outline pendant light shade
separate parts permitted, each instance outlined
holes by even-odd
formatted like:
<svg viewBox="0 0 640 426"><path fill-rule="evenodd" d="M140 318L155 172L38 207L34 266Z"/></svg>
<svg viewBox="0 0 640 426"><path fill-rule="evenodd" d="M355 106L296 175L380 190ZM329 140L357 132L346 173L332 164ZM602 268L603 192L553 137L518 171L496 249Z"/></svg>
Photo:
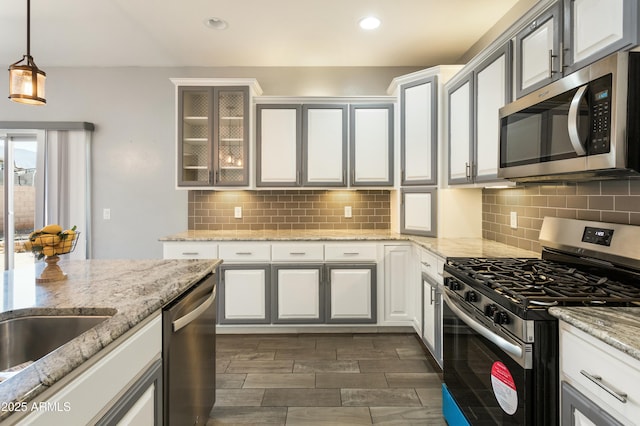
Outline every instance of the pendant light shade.
<svg viewBox="0 0 640 426"><path fill-rule="evenodd" d="M45 93L45 86L46 74L38 68L30 54L30 0L27 0L27 54L19 61L13 64L9 68L9 99L16 102L34 105L42 105L46 104Z"/></svg>

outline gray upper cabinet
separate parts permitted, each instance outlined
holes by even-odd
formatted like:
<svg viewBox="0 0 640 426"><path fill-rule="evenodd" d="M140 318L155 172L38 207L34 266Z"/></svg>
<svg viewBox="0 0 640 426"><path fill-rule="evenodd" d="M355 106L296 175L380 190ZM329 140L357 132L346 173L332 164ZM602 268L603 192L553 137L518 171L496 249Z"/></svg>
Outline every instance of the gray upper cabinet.
<svg viewBox="0 0 640 426"><path fill-rule="evenodd" d="M474 182L481 182L494 181L498 179L497 174L499 166L499 138L500 134L499 109L511 100L512 74L511 42L509 41L475 68L474 79L475 118L474 123L474 145L472 175Z"/></svg>
<svg viewBox="0 0 640 426"><path fill-rule="evenodd" d="M559 2L529 22L529 24L516 35L515 59L516 63L516 94L518 98L559 78L562 73L561 29L562 25L561 12L561 5Z"/></svg>
<svg viewBox="0 0 640 426"><path fill-rule="evenodd" d="M213 182L212 143L211 135L212 119L210 112L213 110L212 89L208 87L178 87L178 99L177 103L178 113L178 159L178 186L210 186Z"/></svg>
<svg viewBox="0 0 640 426"><path fill-rule="evenodd" d="M214 113L213 130L214 154L213 158L214 166L214 185L221 186L245 186L249 184L249 160L248 156L249 150L249 87L215 87L213 93L213 109Z"/></svg>
<svg viewBox="0 0 640 426"><path fill-rule="evenodd" d="M177 187L249 186L250 163L249 158L250 114L249 108L252 91L257 90L249 85L233 85L226 82L220 82L220 86L210 85L208 79L172 79L176 87L177 125Z"/></svg>
<svg viewBox="0 0 640 426"><path fill-rule="evenodd" d="M393 104L351 104L350 109L350 165L351 173L350 186L393 186Z"/></svg>
<svg viewBox="0 0 640 426"><path fill-rule="evenodd" d="M302 139L303 159L303 186L320 186L325 187L334 186L343 187L347 185L347 137L348 133L347 122L347 105L320 104L322 105L302 105L303 123Z"/></svg>
<svg viewBox="0 0 640 426"><path fill-rule="evenodd" d="M449 168L449 184L464 184L473 182L472 168L473 148L473 123L474 113L473 108L474 104L473 99L473 72L469 72L465 77L448 89L448 103L449 107L448 116Z"/></svg>
<svg viewBox="0 0 640 426"><path fill-rule="evenodd" d="M565 73L574 71L607 55L638 43L638 0L564 0L564 49Z"/></svg>
<svg viewBox="0 0 640 426"><path fill-rule="evenodd" d="M302 161L301 148L301 105L280 105L262 104L256 106L256 139L257 169L256 186L288 187L301 185L301 165Z"/></svg>
<svg viewBox="0 0 640 426"><path fill-rule="evenodd" d="M401 86L400 93L401 157L401 186L420 185L433 185L437 183L437 146L438 142L437 127L437 75L409 83Z"/></svg>

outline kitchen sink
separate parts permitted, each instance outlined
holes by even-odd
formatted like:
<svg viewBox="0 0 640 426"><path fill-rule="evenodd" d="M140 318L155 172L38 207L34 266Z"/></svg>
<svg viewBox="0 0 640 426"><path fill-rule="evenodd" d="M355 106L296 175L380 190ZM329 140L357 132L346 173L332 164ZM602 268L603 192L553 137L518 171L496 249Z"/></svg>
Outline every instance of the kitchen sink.
<svg viewBox="0 0 640 426"><path fill-rule="evenodd" d="M88 330L112 316L106 315L33 315L0 321L0 371L25 363L34 362Z"/></svg>

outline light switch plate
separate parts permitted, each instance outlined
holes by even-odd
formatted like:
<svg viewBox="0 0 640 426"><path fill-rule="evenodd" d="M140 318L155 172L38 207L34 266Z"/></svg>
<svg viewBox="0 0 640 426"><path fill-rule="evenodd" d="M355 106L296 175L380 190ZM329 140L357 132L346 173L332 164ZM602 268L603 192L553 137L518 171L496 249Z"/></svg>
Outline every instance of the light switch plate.
<svg viewBox="0 0 640 426"><path fill-rule="evenodd" d="M234 217L237 218L242 218L242 207L237 206L237 207L234 208Z"/></svg>
<svg viewBox="0 0 640 426"><path fill-rule="evenodd" d="M344 209L344 214L345 218L351 218L352 216L352 207L350 206L345 206Z"/></svg>
<svg viewBox="0 0 640 426"><path fill-rule="evenodd" d="M518 228L517 217L517 212L512 211L511 213L510 211L510 226L512 229L516 229Z"/></svg>
<svg viewBox="0 0 640 426"><path fill-rule="evenodd" d="M103 211L103 220L110 220L111 213L110 212L110 208L104 208Z"/></svg>

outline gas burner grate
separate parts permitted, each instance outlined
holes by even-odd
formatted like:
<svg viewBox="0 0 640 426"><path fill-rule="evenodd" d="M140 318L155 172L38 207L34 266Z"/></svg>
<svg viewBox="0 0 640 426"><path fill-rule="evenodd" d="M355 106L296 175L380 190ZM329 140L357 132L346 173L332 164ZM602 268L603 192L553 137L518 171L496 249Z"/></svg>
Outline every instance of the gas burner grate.
<svg viewBox="0 0 640 426"><path fill-rule="evenodd" d="M604 270L599 274L582 270L571 266L546 260L521 258L451 258L446 261L449 266L468 278L470 282L487 287L526 309L544 306L563 305L610 305L620 306L632 303L640 304L640 281L636 278L620 281L604 276Z"/></svg>

